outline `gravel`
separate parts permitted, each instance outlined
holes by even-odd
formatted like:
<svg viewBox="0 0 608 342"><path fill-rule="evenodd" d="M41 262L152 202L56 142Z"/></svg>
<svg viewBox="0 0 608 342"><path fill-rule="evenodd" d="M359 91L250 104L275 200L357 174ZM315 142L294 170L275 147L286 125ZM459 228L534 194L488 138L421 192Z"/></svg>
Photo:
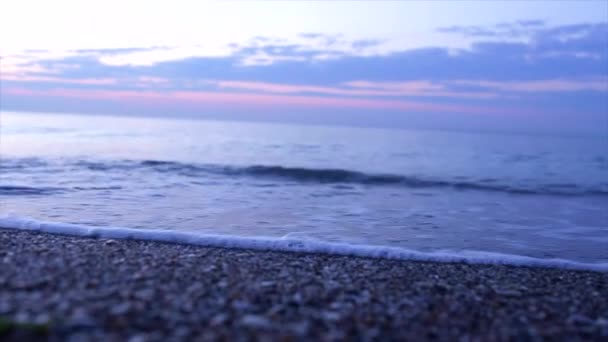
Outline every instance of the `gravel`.
<svg viewBox="0 0 608 342"><path fill-rule="evenodd" d="M214 248L128 240L120 241L82 238L0 229L0 340L112 341L217 340L430 340L531 340L554 339L577 340L606 340L608 336L608 273L508 266L418 262L312 254L286 253Z"/></svg>

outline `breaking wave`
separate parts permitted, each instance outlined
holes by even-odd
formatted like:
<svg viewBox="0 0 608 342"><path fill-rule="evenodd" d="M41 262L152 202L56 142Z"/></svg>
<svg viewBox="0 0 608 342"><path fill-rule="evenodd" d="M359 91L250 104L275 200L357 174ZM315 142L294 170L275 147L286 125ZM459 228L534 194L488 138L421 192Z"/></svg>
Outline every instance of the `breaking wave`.
<svg viewBox="0 0 608 342"><path fill-rule="evenodd" d="M319 184L338 183L357 184L371 186L394 186L412 188L447 188L457 190L469 190L499 192L515 194L534 195L580 196L588 195L608 196L608 184L603 184L594 188L565 183L523 185L519 184L505 184L496 179L489 178L478 180L448 180L393 174L373 174L344 169L291 167L287 166L267 165L236 166L213 164L198 164L153 160L136 161L132 160L110 161L63 161L61 165L46 163L35 159L3 161L0 165L0 170L27 170L28 166L43 171L45 167L51 172L68 172L78 168L82 168L92 171L143 170L161 173L169 173L187 177L200 178L211 175L217 175L231 177L247 177L284 180L301 183L315 183ZM0 189L0 195L11 191L16 194L20 191L25 194L32 190L22 187L5 186Z"/></svg>

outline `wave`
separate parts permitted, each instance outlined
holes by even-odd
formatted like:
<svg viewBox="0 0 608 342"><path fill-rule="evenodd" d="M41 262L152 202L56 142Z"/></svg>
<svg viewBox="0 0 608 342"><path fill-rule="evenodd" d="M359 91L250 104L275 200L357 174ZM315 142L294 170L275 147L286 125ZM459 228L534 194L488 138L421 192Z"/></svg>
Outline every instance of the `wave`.
<svg viewBox="0 0 608 342"><path fill-rule="evenodd" d="M489 252L473 251L447 251L425 252L396 247L361 245L310 240L303 240L293 239L288 236L281 238L256 238L221 235L202 234L182 231L138 229L115 227L99 227L65 223L40 221L29 218L13 216L0 216L0 228L43 232L47 233L95 238L141 240L225 248L233 248L272 251L325 254L405 260L437 262L504 265L542 267L608 272L608 263L588 263L562 259L546 259Z"/></svg>
<svg viewBox="0 0 608 342"><path fill-rule="evenodd" d="M85 187L78 186L69 188L49 187L33 187L14 185L0 185L0 196L41 196L58 194L75 191L90 191L113 190L120 190L124 188L120 186L103 186L97 187L93 186Z"/></svg>
<svg viewBox="0 0 608 342"><path fill-rule="evenodd" d="M106 170L110 168L148 168L158 172L164 172L177 173L184 176L196 177L206 174L212 174L228 176L240 176L266 178L284 179L302 183L339 183L369 185L388 185L412 188L449 188L457 190L470 190L500 192L515 194L576 196L585 195L591 195L608 196L608 189L596 189L584 188L575 184L548 184L537 186L518 186L498 184L496 179L485 179L478 181L444 180L425 179L420 177L391 174L371 174L357 171L341 169L322 169L268 165L255 165L242 167L211 164L194 164L169 161L149 160L142 161L125 161L114 165L108 164L84 162L80 163L92 170Z"/></svg>
<svg viewBox="0 0 608 342"><path fill-rule="evenodd" d="M372 174L352 170L340 169L307 168L270 165L235 166L212 164L198 164L169 161L153 160L88 161L84 160L72 161L64 161L60 168L53 164L46 164L39 160L26 160L27 164L31 162L38 167L45 166L55 172L59 170L69 171L73 168L83 168L94 171L131 170L139 169L162 173L169 173L187 177L198 178L210 175L216 175L232 177L245 177L288 180L300 183L310 183L325 184L330 183L357 184L371 186L397 186L409 188L447 188L457 190L468 190L498 192L527 195L586 196L584 195L608 196L608 185L593 188L567 183L560 184L556 183L525 185L501 184L499 180L492 178L470 181L458 179L452 180L433 179L415 176L388 174ZM12 161L4 166L0 164L0 168L5 167L12 169L23 169L22 163Z"/></svg>
<svg viewBox="0 0 608 342"><path fill-rule="evenodd" d="M0 196L3 195L47 195L59 193L65 190L61 188L45 187L30 187L26 186L6 185L0 185Z"/></svg>

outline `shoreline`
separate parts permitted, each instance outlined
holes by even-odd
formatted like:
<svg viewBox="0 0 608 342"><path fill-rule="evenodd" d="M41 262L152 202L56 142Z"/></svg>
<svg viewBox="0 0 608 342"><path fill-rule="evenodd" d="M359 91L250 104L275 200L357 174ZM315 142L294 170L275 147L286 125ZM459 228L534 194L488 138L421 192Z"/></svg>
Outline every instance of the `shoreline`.
<svg viewBox="0 0 608 342"><path fill-rule="evenodd" d="M414 261L480 264L522 266L608 272L608 262L587 262L564 259L550 258L545 258L485 251L433 251L425 252L394 246L385 246L343 243L314 240L303 240L274 237L245 237L226 235L216 235L185 231L154 229L139 229L120 227L105 227L56 222L42 221L26 218L6 216L0 218L0 228L64 235L77 237L148 241L163 243L172 243L213 248L246 249L264 252L269 251L321 254Z"/></svg>
<svg viewBox="0 0 608 342"><path fill-rule="evenodd" d="M241 339L246 338L343 339L357 337L365 339L453 339L457 338L500 339L543 338L599 339L608 337L608 273L550 268L385 259L335 255L220 248L147 241L97 239L0 228L0 338L19 339L25 337L42 340L83 336L95 339L127 339L135 337L141 340L186 339Z"/></svg>

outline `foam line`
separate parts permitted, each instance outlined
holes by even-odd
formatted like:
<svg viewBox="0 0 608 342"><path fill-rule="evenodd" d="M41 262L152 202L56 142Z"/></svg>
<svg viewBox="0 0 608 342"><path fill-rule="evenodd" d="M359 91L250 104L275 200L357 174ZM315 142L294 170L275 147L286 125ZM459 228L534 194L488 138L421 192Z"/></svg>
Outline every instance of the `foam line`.
<svg viewBox="0 0 608 342"><path fill-rule="evenodd" d="M182 231L138 229L114 227L98 227L65 223L39 221L35 219L11 216L0 216L0 228L43 232L54 234L111 239L128 239L164 242L226 248L239 248L256 250L311 253L407 260L438 262L460 262L464 263L544 267L579 270L586 270L608 272L608 263L587 263L561 259L545 259L489 252L469 251L456 252L452 251L423 252L397 247L361 245L308 240L299 240L288 238L259 238L204 234Z"/></svg>

